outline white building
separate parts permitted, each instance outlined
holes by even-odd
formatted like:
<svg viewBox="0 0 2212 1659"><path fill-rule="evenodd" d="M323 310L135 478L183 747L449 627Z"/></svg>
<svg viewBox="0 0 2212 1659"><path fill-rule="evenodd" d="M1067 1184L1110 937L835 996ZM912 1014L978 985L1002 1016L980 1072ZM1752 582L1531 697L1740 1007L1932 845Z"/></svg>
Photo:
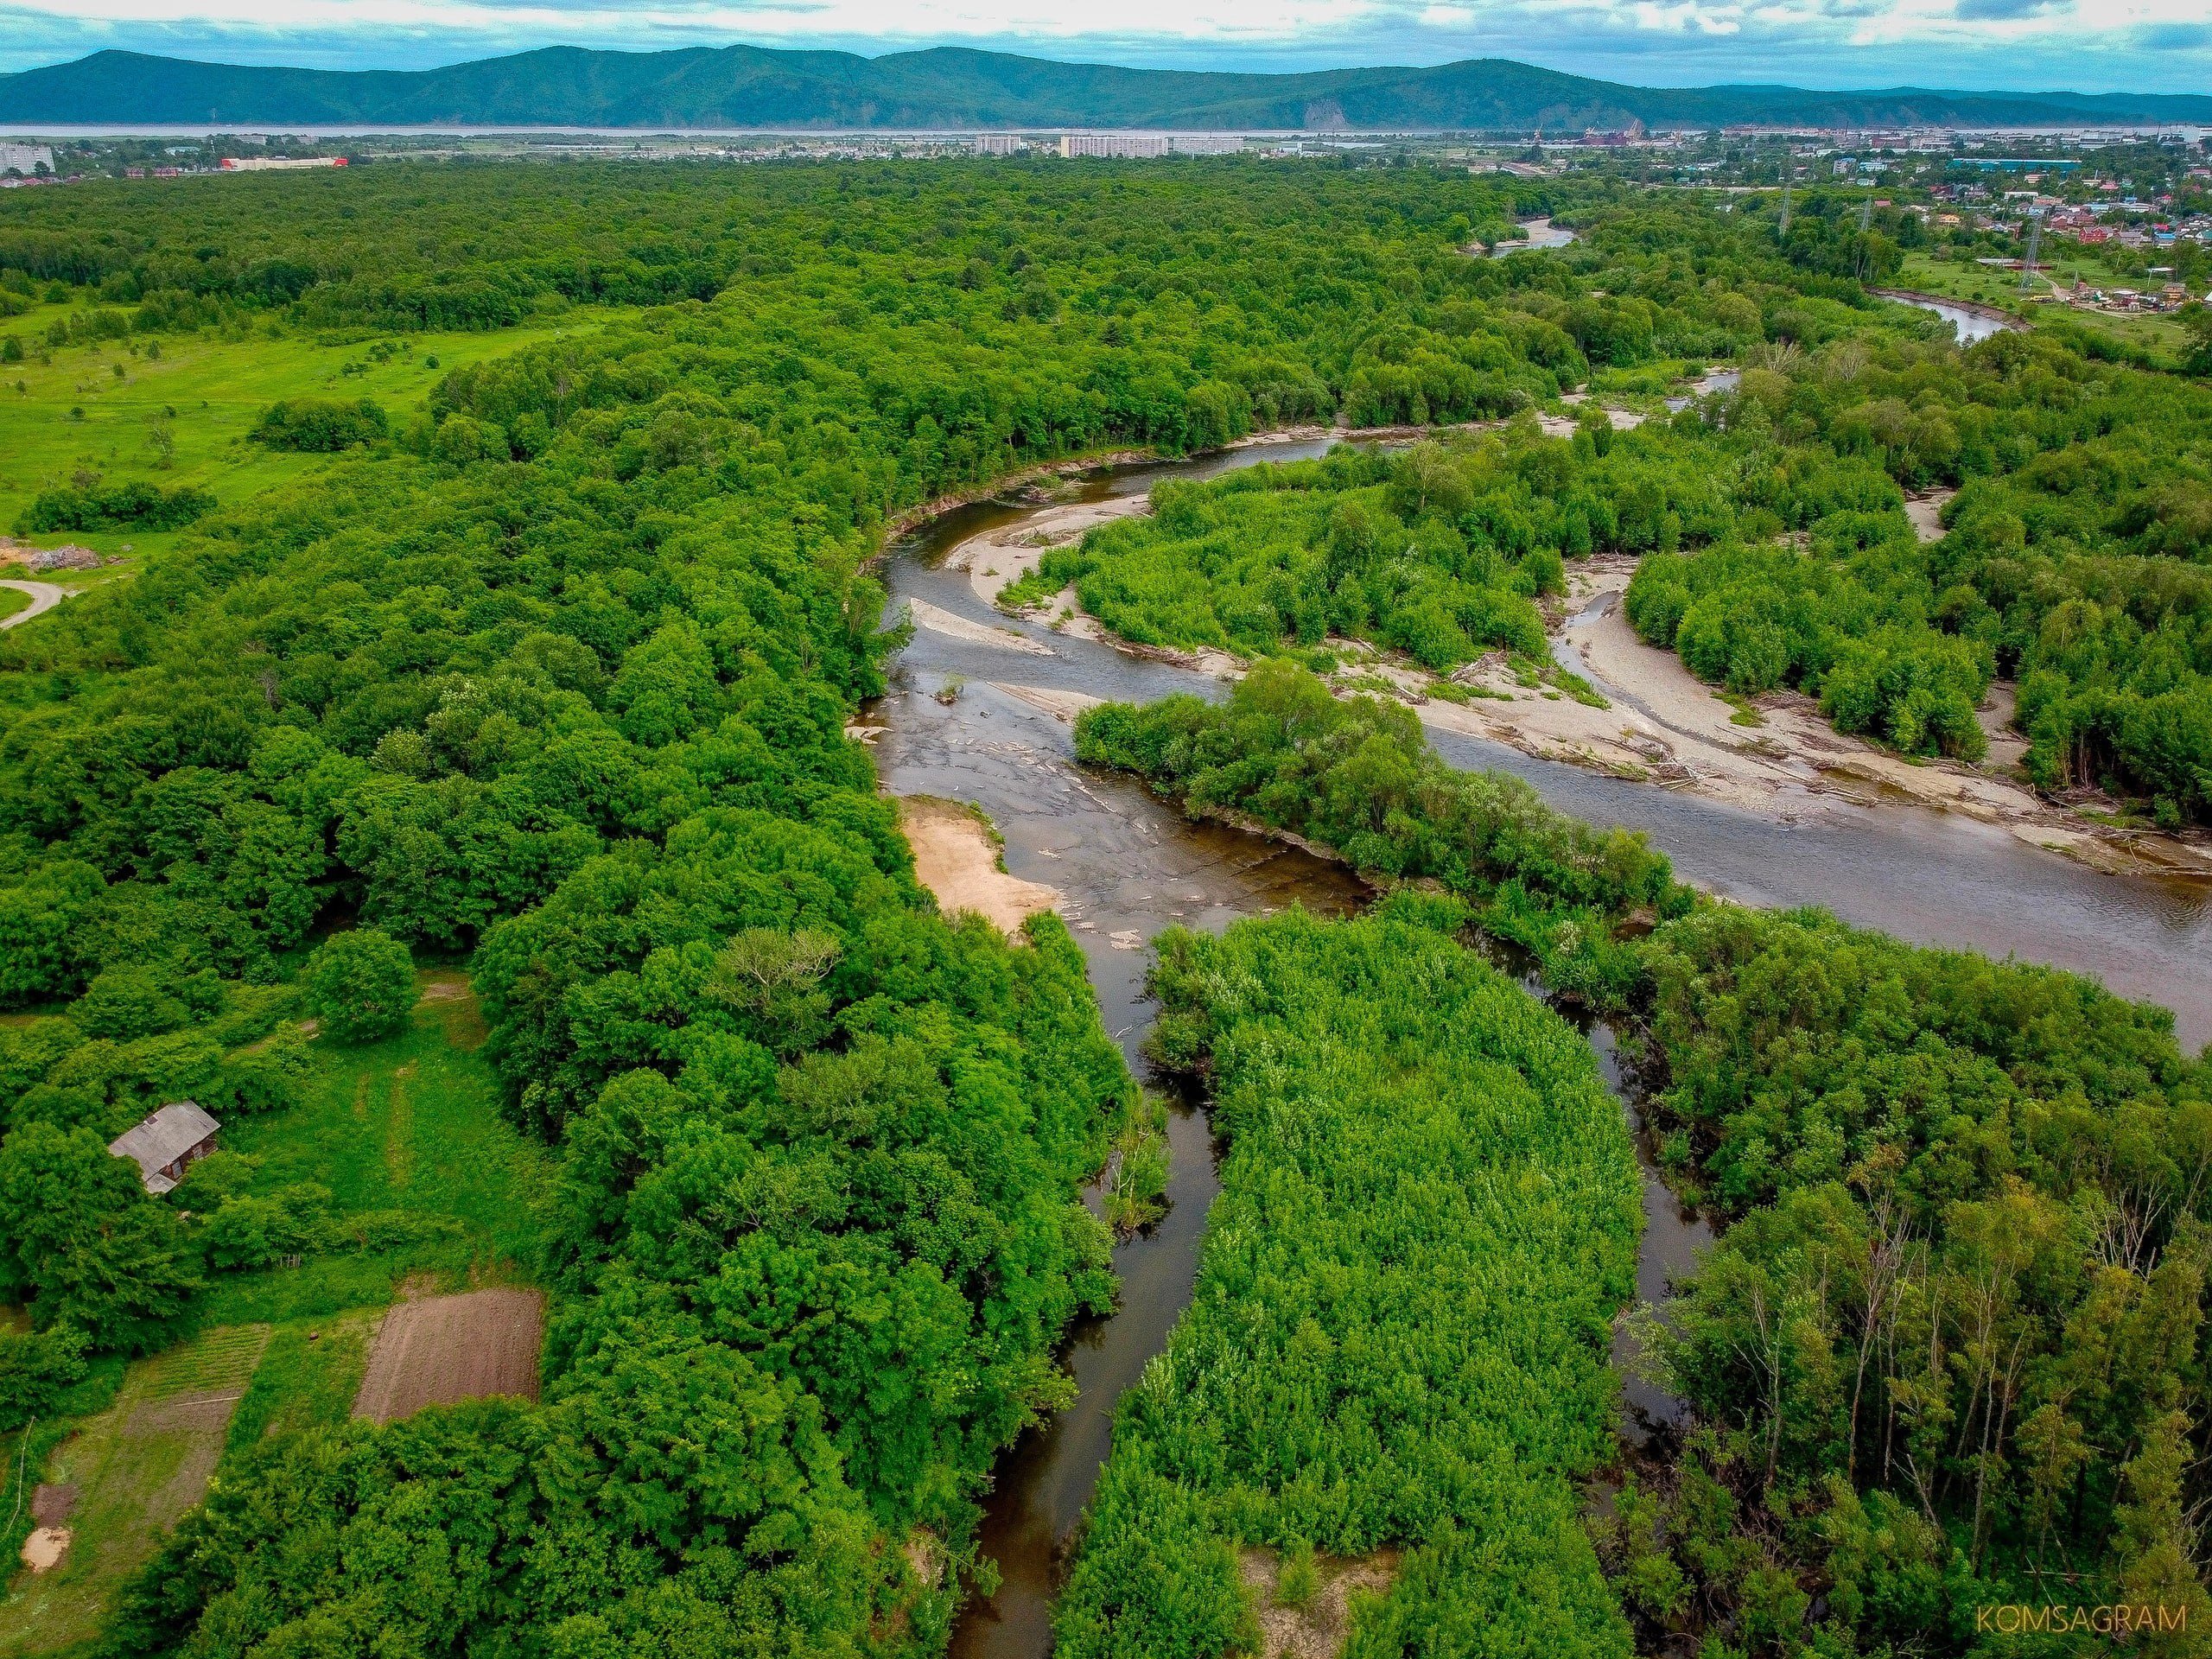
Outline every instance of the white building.
<svg viewBox="0 0 2212 1659"><path fill-rule="evenodd" d="M1116 130L1067 133L1058 140L1058 153L1065 157L1157 158L1169 154L1208 155L1239 153L1244 146L1242 134L1204 133L1171 133L1153 131Z"/></svg>
<svg viewBox="0 0 2212 1659"><path fill-rule="evenodd" d="M42 166L50 175L54 170L54 154L50 145L16 143L0 143L0 173L12 171L28 177L33 175Z"/></svg>
<svg viewBox="0 0 2212 1659"><path fill-rule="evenodd" d="M1070 133L1062 136L1058 143L1058 153L1064 157L1136 158L1156 158L1166 154L1167 139L1165 134L1128 131Z"/></svg>
<svg viewBox="0 0 2212 1659"><path fill-rule="evenodd" d="M1027 138L1019 134L1003 133L980 133L976 135L973 141L975 152L980 155L1007 156L1023 152L1029 147Z"/></svg>

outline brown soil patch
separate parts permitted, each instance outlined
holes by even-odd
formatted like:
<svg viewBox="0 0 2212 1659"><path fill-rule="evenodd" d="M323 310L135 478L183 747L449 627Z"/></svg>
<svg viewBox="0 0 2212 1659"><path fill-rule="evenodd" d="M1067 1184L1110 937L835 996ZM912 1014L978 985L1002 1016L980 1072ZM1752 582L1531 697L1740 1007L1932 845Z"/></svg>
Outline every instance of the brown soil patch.
<svg viewBox="0 0 2212 1659"><path fill-rule="evenodd" d="M66 1556L72 1541L72 1533L67 1528L54 1528L41 1526L29 1535L21 1550L21 1559L32 1573L43 1573L59 1566Z"/></svg>
<svg viewBox="0 0 2212 1659"><path fill-rule="evenodd" d="M76 1506L79 1491L74 1484L40 1484L34 1491L30 1505L32 1517L38 1527L60 1527L68 1521Z"/></svg>
<svg viewBox="0 0 2212 1659"><path fill-rule="evenodd" d="M1061 896L1053 887L1014 877L998 868L998 854L984 825L962 804L928 797L912 797L900 799L902 826L915 856L917 878L946 912L975 911L1009 936L1018 933L1029 915L1055 907Z"/></svg>
<svg viewBox="0 0 2212 1659"><path fill-rule="evenodd" d="M399 1303L388 1313L378 1334L353 1414L380 1423L392 1421L427 1407L491 1395L538 1396L537 1369L543 1318L543 1295L535 1290L489 1289Z"/></svg>
<svg viewBox="0 0 2212 1659"><path fill-rule="evenodd" d="M1395 1580L1400 1561L1396 1552L1386 1550L1360 1559L1315 1558L1319 1587L1302 1608L1278 1605L1275 1598L1282 1561L1273 1551L1248 1549L1241 1552L1242 1577L1255 1598L1262 1632L1261 1659L1332 1659L1342 1651L1350 1631L1354 1596L1381 1598Z"/></svg>

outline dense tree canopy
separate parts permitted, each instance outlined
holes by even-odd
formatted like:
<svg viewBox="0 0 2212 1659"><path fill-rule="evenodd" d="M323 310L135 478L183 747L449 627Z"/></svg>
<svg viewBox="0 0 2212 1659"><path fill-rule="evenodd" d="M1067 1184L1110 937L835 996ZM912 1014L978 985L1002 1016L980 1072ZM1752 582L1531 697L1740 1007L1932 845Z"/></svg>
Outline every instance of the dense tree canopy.
<svg viewBox="0 0 2212 1659"><path fill-rule="evenodd" d="M1630 1637L1576 1516L1578 1478L1606 1459L1618 1396L1605 1357L1612 1313L1632 1290L1639 1187L1624 1125L1578 1033L1451 935L1467 914L1459 904L1404 896L1354 923L1324 923L1301 913L1241 923L1220 940L1177 931L1160 941L1158 1047L1173 1065L1206 1067L1228 1151L1192 1307L1123 1404L1084 1547L1058 1615L1058 1649L1080 1659L1150 1659L1239 1651L1255 1637L1238 1548L1357 1556L1406 1548L1387 1599L1361 1618L1354 1654L1546 1651L1625 1656Z"/></svg>

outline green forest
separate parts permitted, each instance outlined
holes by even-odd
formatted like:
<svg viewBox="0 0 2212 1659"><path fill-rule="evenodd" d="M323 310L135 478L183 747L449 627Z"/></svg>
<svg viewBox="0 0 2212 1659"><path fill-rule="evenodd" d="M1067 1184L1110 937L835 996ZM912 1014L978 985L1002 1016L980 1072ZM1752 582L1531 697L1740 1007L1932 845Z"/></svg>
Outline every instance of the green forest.
<svg viewBox="0 0 2212 1659"><path fill-rule="evenodd" d="M389 164L327 173L18 193L0 204L0 430L121 415L112 390L262 364L253 408L148 405L142 440L35 453L10 480L24 536L82 535L122 562L0 643L0 1394L15 1548L41 1465L159 1368L195 1365L248 1325L268 1340L209 1489L61 1639L15 1650L143 1655L940 1654L963 1599L994 1581L976 1531L998 1454L1071 1395L1057 1354L1073 1320L1115 1304L1109 1232L1080 1196L1141 1107L1065 925L1040 915L1015 939L937 909L850 721L899 648L875 559L900 516L1048 463L1135 450L1179 456L1291 424L1487 428L1160 490L1155 511L1048 555L1041 575L1132 640L1230 648L1257 665L1225 698L1093 709L1077 750L1203 815L1300 836L1400 891L1357 922L1286 916L1160 943L1154 1054L1211 1090L1228 1149L1192 1311L1130 1398L1057 1619L1071 1653L1227 1655L1355 1556L1395 1563L1354 1618L1355 1654L1971 1651L1973 1605L2069 1586L2194 1607L2209 1086L2164 1018L2062 975L1701 902L1643 838L1573 821L1511 779L1446 767L1398 703L1335 695L1312 671L1351 639L1443 672L1493 651L1534 657L1573 560L1637 553L1636 626L1732 690L1806 690L1842 725L1911 753L1964 753L1992 677L2012 677L2039 781L2105 786L2177 826L2212 815L2204 386L2056 328L1957 352L1933 321L1868 296L1899 245L1816 198L1779 239L1770 213L1431 168L1218 161L1152 168ZM1638 1194L1629 1137L1575 1030L1489 962L1499 942L1531 953L1550 992L1642 1033L1671 1178L1728 1227L1681 1298L1659 1359L1696 1421L1672 1457L1616 1469L1610 1328L1632 1295ZM355 1421L333 1351L415 1280L545 1293L542 1393ZM224 1120L226 1147L156 1198L106 1144L157 1105L185 1097ZM1578 222L1573 249L1491 260L1462 251L1542 211ZM1543 434L1576 389L1649 417ZM1903 493L1956 484L1940 542L1914 537ZM1664 397L1724 360L1742 381L1669 412Z"/></svg>
<svg viewBox="0 0 2212 1659"><path fill-rule="evenodd" d="M2212 586L2202 559L2212 525L2212 391L2063 324L1993 337L1964 353L1932 338L1919 314L1847 307L1821 278L1719 232L1650 211L1598 219L1580 276L1600 286L1604 301L1516 292L1514 317L1482 320L1452 361L1421 353L1403 391L1348 386L1351 425L1507 419L1501 429L1161 487L1154 515L1101 526L1007 593L1007 604L1036 603L1069 585L1106 627L1141 645L1295 656L1325 669L1346 640L1367 641L1440 675L1495 652L1527 661L1544 656L1542 601L1560 594L1568 562L1599 552L1640 558L1626 610L1639 635L1739 698L1785 689L1811 695L1836 727L1912 755L1980 760L1987 741L1974 713L1999 677L2015 683L2026 777L2046 791L2104 790L2168 830L2212 822ZM1529 411L1548 398L1544 376L1606 388L1648 417L1624 431L1586 401L1570 433L1548 438ZM1650 391L1650 367L1719 356L1743 365L1736 385L1670 410ZM1940 537L1923 541L1904 510L1907 493L1944 492ZM1818 272L1848 237L1821 241L1800 221L1787 251ZM1700 257L1729 281L1695 280Z"/></svg>
<svg viewBox="0 0 2212 1659"><path fill-rule="evenodd" d="M2149 1650L2196 1653L2207 1610L2189 1513L2201 1385L2208 1172L2212 1172L2212 1063L2181 1052L2167 1011L2119 1001L2080 976L1856 932L1815 912L1782 914L1694 899L1640 842L1565 821L1515 781L1452 772L1426 747L1408 711L1369 697L1337 701L1305 670L1281 663L1254 672L1219 706L1186 698L1089 710L1078 737L1087 759L1135 772L1194 816L1226 808L1341 852L1433 927L1478 929L1529 950L1556 995L1613 1010L1661 1083L1652 1103L1671 1179L1725 1228L1657 1328L1658 1373L1694 1414L1674 1454L1632 1465L1590 1530L1640 1652L1690 1639L1710 1653L1974 1651L1976 1607L2052 1603L2165 1607L2191 1631ZM1157 1044L1173 1064L1206 1065L1231 1137L1226 1192L1273 1154L1313 1181L1316 1116L1395 1095L1414 1065L1395 1046L1443 1053L1472 1025L1438 982L1434 940L1376 948L1353 927L1296 918L1239 925L1226 942L1163 942ZM1346 1323L1347 1273L1294 1256L1325 1200L1304 1197L1273 1275L1215 1253L1260 1248L1256 1223L1208 1246L1229 1309L1203 1297L1126 1414L1073 1609L1123 1608L1131 1621L1193 1619L1207 1598L1122 1538L1119 1503L1147 1517L1147 1535L1224 1524L1167 1506L1156 1470L1190 1468L1241 1519L1236 1453L1210 1440L1236 1416L1198 1381L1227 1339L1317 1294ZM1472 1607L1425 1514L1385 1536L1436 1552L1358 1634L1351 1651L1463 1651L1445 1637L1400 1637L1431 1592ZM1409 1109L1403 1145L1387 1136L1355 1160L1362 1224L1389 1224L1376 1183L1444 1181L1452 1160L1421 1141ZM1331 1398L1393 1392L1405 1372L1386 1342L1322 1324L1344 1356ZM1490 1650L1535 1650L1573 1576L1551 1563L1514 1571L1541 1591L1484 1619L1531 1630ZM1544 1156L1547 1198L1599 1139L1626 1144L1616 1116ZM1284 1548L1315 1541L1311 1524L1262 1508L1235 1535ZM1540 1520L1483 1529L1504 1560L1548 1536ZM1300 1189L1254 1174L1252 1204L1289 1205ZM1426 1319L1424 1340L1450 1352L1452 1318ZM1129 1652L1220 1651L1156 1638ZM1321 1541L1339 1552L1374 1547L1339 1531ZM1522 1449L1516 1465L1571 1467ZM1611 1651L1586 1619L1587 1651Z"/></svg>

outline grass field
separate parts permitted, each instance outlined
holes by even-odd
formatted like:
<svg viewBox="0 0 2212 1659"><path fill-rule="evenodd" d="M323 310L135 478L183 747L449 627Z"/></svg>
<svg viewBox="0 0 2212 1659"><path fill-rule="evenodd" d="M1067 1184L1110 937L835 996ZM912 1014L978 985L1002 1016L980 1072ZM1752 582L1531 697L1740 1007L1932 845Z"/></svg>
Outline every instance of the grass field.
<svg viewBox="0 0 2212 1659"><path fill-rule="evenodd" d="M46 1482L75 1489L67 1523L73 1539L65 1560L46 1574L16 1573L0 1622L0 1656L54 1652L92 1637L116 1588L153 1553L161 1533L200 1499L225 1447L228 1426L270 1338L267 1326L250 1325L210 1330L189 1343L132 1365L109 1408L80 1422L48 1462Z"/></svg>
<svg viewBox="0 0 2212 1659"><path fill-rule="evenodd" d="M549 324L489 333L392 335L346 344L257 331L240 340L200 334L152 336L161 356L146 358L143 341L105 341L47 349L45 327L69 308L42 306L0 323L0 339L14 335L26 348L25 361L0 365L0 532L5 532L41 489L67 484L78 473L95 473L111 485L131 481L205 488L226 503L241 499L315 467L324 457L270 451L245 436L268 404L289 397L375 398L401 426L445 372L567 334L597 330L624 312L579 308ZM157 549L175 536L126 531L43 535L25 538L41 547L73 541L110 554Z"/></svg>
<svg viewBox="0 0 2212 1659"><path fill-rule="evenodd" d="M2168 315L2114 316L2069 308L2026 303L2019 291L2019 272L1934 258L1922 252L1909 253L1893 285L1943 296L2000 306L2034 318L2042 315L2063 317L2170 358L2179 355L2186 339L2180 325ZM2098 263L2080 257L2056 254L2038 261L2038 280L2035 292L2048 293L2050 289L2040 277L2047 276L2069 289L2078 276L2094 287L2141 286L2141 281L2120 277Z"/></svg>
<svg viewBox="0 0 2212 1659"><path fill-rule="evenodd" d="M195 1311L207 1325L309 1318L390 1301L401 1278L429 1274L444 1288L524 1280L535 1256L540 1204L550 1164L542 1148L521 1137L499 1115L498 1080L478 1051L486 1033L476 1001L460 974L423 975L424 996L406 1031L355 1050L318 1042L321 1063L300 1107L266 1117L236 1119L223 1130L222 1147L259 1159L255 1192L308 1180L329 1188L335 1214L396 1210L449 1224L452 1232L382 1252L310 1256L301 1268L218 1276Z"/></svg>

